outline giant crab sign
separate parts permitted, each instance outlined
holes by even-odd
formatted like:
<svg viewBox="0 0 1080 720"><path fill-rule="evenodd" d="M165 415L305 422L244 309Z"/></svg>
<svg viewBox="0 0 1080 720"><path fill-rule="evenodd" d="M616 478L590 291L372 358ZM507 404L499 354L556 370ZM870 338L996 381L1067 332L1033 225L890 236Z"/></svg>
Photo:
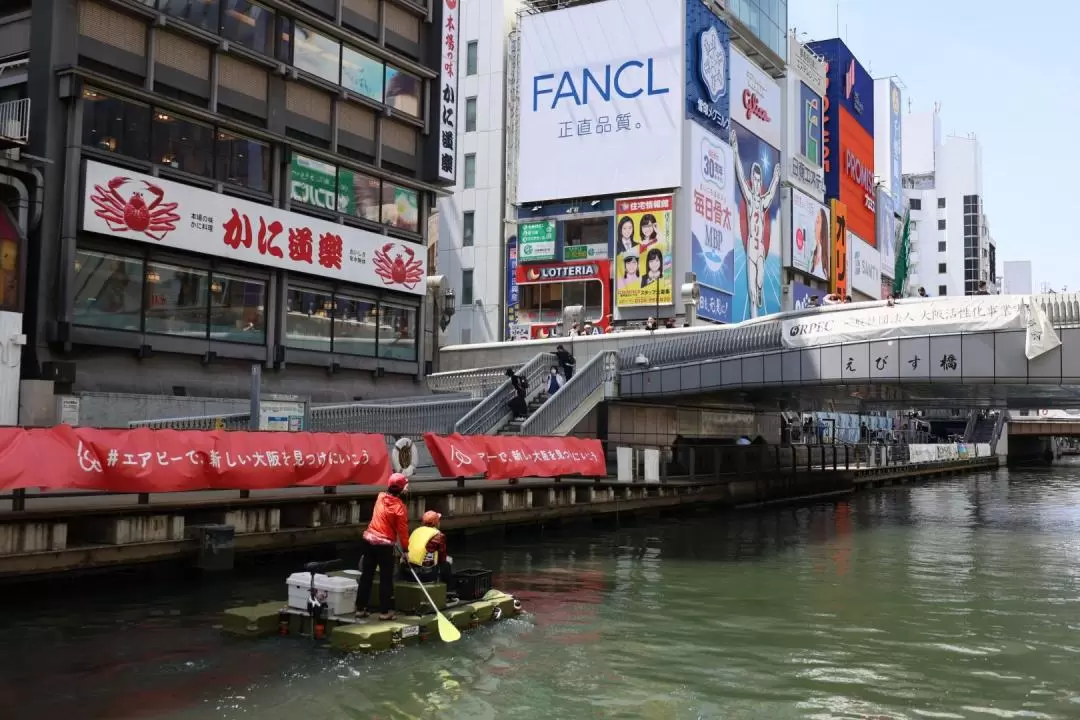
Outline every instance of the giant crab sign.
<svg viewBox="0 0 1080 720"><path fill-rule="evenodd" d="M142 233L155 240L160 241L170 232L176 229L175 223L182 218L175 212L178 206L177 202L164 202L165 192L161 187L146 181L142 181L119 175L108 181L107 188L100 185L94 185L94 192L88 197L99 209L93 213L104 220L112 231ZM117 190L128 182L141 184L154 198L148 206L142 192L138 190L132 192L126 198Z"/></svg>
<svg viewBox="0 0 1080 720"><path fill-rule="evenodd" d="M373 263L376 273L386 285L401 285L408 289L414 288L425 276L422 262L415 258L415 251L402 245L391 257L391 252L395 247L395 243L386 243L382 248L374 253Z"/></svg>

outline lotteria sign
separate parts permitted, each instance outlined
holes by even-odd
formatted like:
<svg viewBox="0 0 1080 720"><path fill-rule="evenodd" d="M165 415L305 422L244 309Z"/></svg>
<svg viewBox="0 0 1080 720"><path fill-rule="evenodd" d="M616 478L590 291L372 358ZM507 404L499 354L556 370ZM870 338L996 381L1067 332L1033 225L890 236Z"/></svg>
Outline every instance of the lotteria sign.
<svg viewBox="0 0 1080 720"><path fill-rule="evenodd" d="M590 262L588 263L571 263L556 265L532 266L518 265L516 269L516 281L521 284L544 282L557 282L577 280L599 279L601 275L600 263Z"/></svg>
<svg viewBox="0 0 1080 720"><path fill-rule="evenodd" d="M555 12L526 15L521 20L521 59L519 93L522 98L517 198L519 202L536 202L561 198L624 194L679 185L683 93L682 62L683 13L679 0L620 0L571 7ZM575 173L554 172L554 168L575 167Z"/></svg>
<svg viewBox="0 0 1080 720"><path fill-rule="evenodd" d="M874 173L874 150L873 139L850 115L845 108L839 108L840 129L839 144L842 160L839 176L839 199L846 205L849 230L875 248L876 213Z"/></svg>

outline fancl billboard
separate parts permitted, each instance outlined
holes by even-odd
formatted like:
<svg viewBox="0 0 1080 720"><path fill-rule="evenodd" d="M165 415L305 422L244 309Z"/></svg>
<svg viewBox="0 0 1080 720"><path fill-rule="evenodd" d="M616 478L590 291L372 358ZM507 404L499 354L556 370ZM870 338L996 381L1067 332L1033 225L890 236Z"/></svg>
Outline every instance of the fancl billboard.
<svg viewBox="0 0 1080 720"><path fill-rule="evenodd" d="M680 0L609 0L602 2L524 16L521 21L520 114L517 201L525 203L562 198L625 194L681 185L681 140L683 109L683 9Z"/></svg>

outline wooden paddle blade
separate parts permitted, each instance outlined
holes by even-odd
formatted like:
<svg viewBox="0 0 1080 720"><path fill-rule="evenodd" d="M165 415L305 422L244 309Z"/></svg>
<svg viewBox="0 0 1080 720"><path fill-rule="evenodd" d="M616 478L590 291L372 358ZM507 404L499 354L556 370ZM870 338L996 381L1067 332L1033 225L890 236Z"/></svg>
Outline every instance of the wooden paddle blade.
<svg viewBox="0 0 1080 720"><path fill-rule="evenodd" d="M461 638L461 634L457 627L448 619L443 615L440 612L437 617L438 630L441 639L445 642L455 642Z"/></svg>

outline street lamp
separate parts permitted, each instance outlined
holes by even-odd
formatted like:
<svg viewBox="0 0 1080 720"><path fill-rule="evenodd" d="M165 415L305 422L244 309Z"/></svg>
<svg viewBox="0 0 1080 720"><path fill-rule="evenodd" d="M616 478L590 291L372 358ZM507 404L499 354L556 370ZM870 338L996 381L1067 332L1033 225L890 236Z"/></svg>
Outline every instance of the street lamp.
<svg viewBox="0 0 1080 720"><path fill-rule="evenodd" d="M454 291L451 287L447 287L443 293L443 301L441 311L439 318L439 324L442 331L445 332L451 321L456 311L456 297Z"/></svg>

